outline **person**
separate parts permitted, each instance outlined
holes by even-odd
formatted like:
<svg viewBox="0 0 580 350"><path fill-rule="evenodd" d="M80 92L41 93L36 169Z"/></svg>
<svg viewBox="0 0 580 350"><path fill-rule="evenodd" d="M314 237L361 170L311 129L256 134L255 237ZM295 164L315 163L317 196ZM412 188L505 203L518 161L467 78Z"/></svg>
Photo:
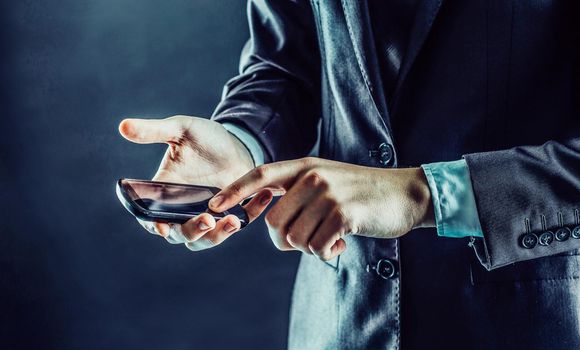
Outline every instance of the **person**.
<svg viewBox="0 0 580 350"><path fill-rule="evenodd" d="M128 119L119 124L121 133L129 140L140 143L166 142L169 146L154 180L217 186L223 190L210 201L211 210L222 211L255 194L245 208L252 220L266 210L274 195L284 194L264 217L276 248L303 252L294 288L288 346L292 349L421 349L425 348L506 349L580 349L580 135L579 2L570 0L534 1L462 1L440 0L412 1L306 1L252 0L247 4L251 37L243 50L239 75L226 84L223 97L211 119L181 116L160 120ZM182 225L156 224L148 229L195 251L218 245L238 231L240 222L230 215L217 222L204 213Z"/></svg>

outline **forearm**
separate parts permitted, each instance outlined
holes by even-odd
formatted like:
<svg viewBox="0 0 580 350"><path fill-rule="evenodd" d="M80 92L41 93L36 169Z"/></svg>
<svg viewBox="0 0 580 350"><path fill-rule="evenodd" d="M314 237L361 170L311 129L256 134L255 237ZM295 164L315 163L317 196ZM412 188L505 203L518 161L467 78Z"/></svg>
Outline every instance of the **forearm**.
<svg viewBox="0 0 580 350"><path fill-rule="evenodd" d="M244 129L256 139L262 147L264 162L269 162L305 157L316 142L318 118L320 109L320 68L313 16L310 5L306 0L291 2L269 1L249 1L248 8L251 38L244 48L240 62L240 74L228 82L224 88L223 97L211 118L221 123L227 123Z"/></svg>

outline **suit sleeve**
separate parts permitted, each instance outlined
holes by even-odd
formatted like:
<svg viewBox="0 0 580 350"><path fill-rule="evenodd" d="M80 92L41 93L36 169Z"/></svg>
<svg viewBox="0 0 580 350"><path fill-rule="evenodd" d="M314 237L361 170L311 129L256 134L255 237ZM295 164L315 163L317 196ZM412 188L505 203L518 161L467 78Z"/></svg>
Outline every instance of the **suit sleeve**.
<svg viewBox="0 0 580 350"><path fill-rule="evenodd" d="M296 158L307 155L314 145L317 137L317 126L320 115L320 57L313 14L309 1L253 0L248 2L248 18L251 37L243 49L240 61L240 74L226 83L221 101L218 105L212 117L216 121L235 125L247 131L258 140L264 151L264 162L270 162Z"/></svg>
<svg viewBox="0 0 580 350"><path fill-rule="evenodd" d="M551 141L539 146L524 146L498 151L470 154L464 156L469 170L480 221L483 231L483 238L474 241L477 254L484 267L492 269L516 262L562 253L580 248L580 138L576 136L561 142Z"/></svg>

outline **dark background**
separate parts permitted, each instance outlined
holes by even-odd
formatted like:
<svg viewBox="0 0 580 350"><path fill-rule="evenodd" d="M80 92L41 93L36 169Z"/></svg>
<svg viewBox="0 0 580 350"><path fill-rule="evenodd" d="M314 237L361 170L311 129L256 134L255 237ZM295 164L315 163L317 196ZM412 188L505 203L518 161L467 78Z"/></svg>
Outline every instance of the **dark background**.
<svg viewBox="0 0 580 350"><path fill-rule="evenodd" d="M71 0L49 1L1 1L0 70L0 349L206 349L251 348L276 349L285 347L290 296L298 255L278 252L271 243L261 221L214 249L194 254L181 245L173 246L141 229L116 200L114 185L118 177L151 178L166 147L162 145L133 145L118 136L117 123L125 116L163 117L179 114L209 116L221 93L221 86L236 73L240 49L248 36L244 1L184 0Z"/></svg>

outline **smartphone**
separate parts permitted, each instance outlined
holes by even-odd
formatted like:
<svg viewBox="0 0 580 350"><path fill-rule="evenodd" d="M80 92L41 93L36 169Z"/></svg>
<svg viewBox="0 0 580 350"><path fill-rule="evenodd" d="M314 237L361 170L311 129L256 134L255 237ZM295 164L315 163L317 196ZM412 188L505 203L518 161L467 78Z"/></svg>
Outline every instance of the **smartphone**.
<svg viewBox="0 0 580 350"><path fill-rule="evenodd" d="M203 186L130 179L121 179L117 181L116 192L119 199L125 208L133 215L141 220L181 224L202 213L210 213L217 221L227 215L232 214L238 217L242 227L248 224L248 216L240 204L219 214L208 209L208 201L221 190L219 188Z"/></svg>

